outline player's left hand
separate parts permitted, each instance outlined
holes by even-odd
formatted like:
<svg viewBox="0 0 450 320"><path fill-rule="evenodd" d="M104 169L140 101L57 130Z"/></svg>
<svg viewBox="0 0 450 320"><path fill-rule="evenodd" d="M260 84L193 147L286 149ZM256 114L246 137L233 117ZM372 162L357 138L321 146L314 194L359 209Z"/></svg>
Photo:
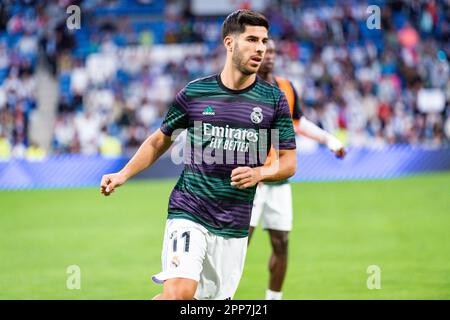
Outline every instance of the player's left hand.
<svg viewBox="0 0 450 320"><path fill-rule="evenodd" d="M259 171L257 168L245 167L238 167L234 169L233 170L231 174L231 186L235 186L239 189L243 189L251 187L257 184L261 179L261 175Z"/></svg>

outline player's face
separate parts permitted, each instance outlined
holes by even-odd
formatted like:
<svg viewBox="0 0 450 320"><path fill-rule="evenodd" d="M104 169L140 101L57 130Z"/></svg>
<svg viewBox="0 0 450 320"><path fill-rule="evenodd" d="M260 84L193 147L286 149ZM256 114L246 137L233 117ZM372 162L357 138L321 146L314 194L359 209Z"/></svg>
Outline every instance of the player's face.
<svg viewBox="0 0 450 320"><path fill-rule="evenodd" d="M272 73L274 66L276 54L276 50L274 41L270 39L267 43L265 56L263 61L259 70L259 72L264 73Z"/></svg>
<svg viewBox="0 0 450 320"><path fill-rule="evenodd" d="M246 26L245 32L235 36L232 58L233 64L239 71L246 75L250 75L257 72L264 58L266 50L266 46L268 39L268 32L266 28L261 26Z"/></svg>

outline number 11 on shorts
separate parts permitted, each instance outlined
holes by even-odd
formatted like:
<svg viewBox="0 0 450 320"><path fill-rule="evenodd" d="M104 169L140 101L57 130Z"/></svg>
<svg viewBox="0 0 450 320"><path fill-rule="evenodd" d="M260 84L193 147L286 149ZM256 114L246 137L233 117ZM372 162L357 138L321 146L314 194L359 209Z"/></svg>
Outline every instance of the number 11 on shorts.
<svg viewBox="0 0 450 320"><path fill-rule="evenodd" d="M186 232L182 233L181 238L185 238L184 252L189 252L190 238L190 231L184 231ZM172 232L173 244L173 252L177 252L177 248L178 242L177 234L175 231L173 234Z"/></svg>

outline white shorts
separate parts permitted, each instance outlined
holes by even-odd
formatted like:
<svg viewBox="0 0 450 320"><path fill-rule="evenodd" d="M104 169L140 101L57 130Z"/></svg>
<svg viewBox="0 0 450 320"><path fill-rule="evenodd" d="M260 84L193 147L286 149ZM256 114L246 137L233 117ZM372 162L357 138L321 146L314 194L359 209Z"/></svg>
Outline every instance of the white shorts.
<svg viewBox="0 0 450 320"><path fill-rule="evenodd" d="M260 219L262 220L262 225L263 229L268 229L282 231L291 231L293 218L292 199L291 187L289 183L278 185L263 184L259 183L257 188L253 204L250 226L255 228L258 224Z"/></svg>
<svg viewBox="0 0 450 320"><path fill-rule="evenodd" d="M215 235L198 223L185 219L169 219L166 224L162 255L162 271L152 277L153 281L162 284L165 280L173 278L187 278L199 282L194 298L198 300L208 300L213 299L217 300L232 299L237 289L243 270L247 247L248 237L240 238L226 238Z"/></svg>

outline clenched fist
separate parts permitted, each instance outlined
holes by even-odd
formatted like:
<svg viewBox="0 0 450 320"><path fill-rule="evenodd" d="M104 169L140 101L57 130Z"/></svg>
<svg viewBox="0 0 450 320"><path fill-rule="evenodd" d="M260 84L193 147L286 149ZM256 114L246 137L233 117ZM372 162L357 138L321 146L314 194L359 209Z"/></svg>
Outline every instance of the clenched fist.
<svg viewBox="0 0 450 320"><path fill-rule="evenodd" d="M234 169L233 168L231 175L231 185L235 186L240 189L243 189L251 187L255 185L262 179L261 174L259 170L259 168L243 167L238 167Z"/></svg>
<svg viewBox="0 0 450 320"><path fill-rule="evenodd" d="M114 173L112 174L108 174L103 176L101 182L101 186L100 190L103 195L108 196L113 192L114 192L115 188L125 183L127 179L123 174L119 173Z"/></svg>

